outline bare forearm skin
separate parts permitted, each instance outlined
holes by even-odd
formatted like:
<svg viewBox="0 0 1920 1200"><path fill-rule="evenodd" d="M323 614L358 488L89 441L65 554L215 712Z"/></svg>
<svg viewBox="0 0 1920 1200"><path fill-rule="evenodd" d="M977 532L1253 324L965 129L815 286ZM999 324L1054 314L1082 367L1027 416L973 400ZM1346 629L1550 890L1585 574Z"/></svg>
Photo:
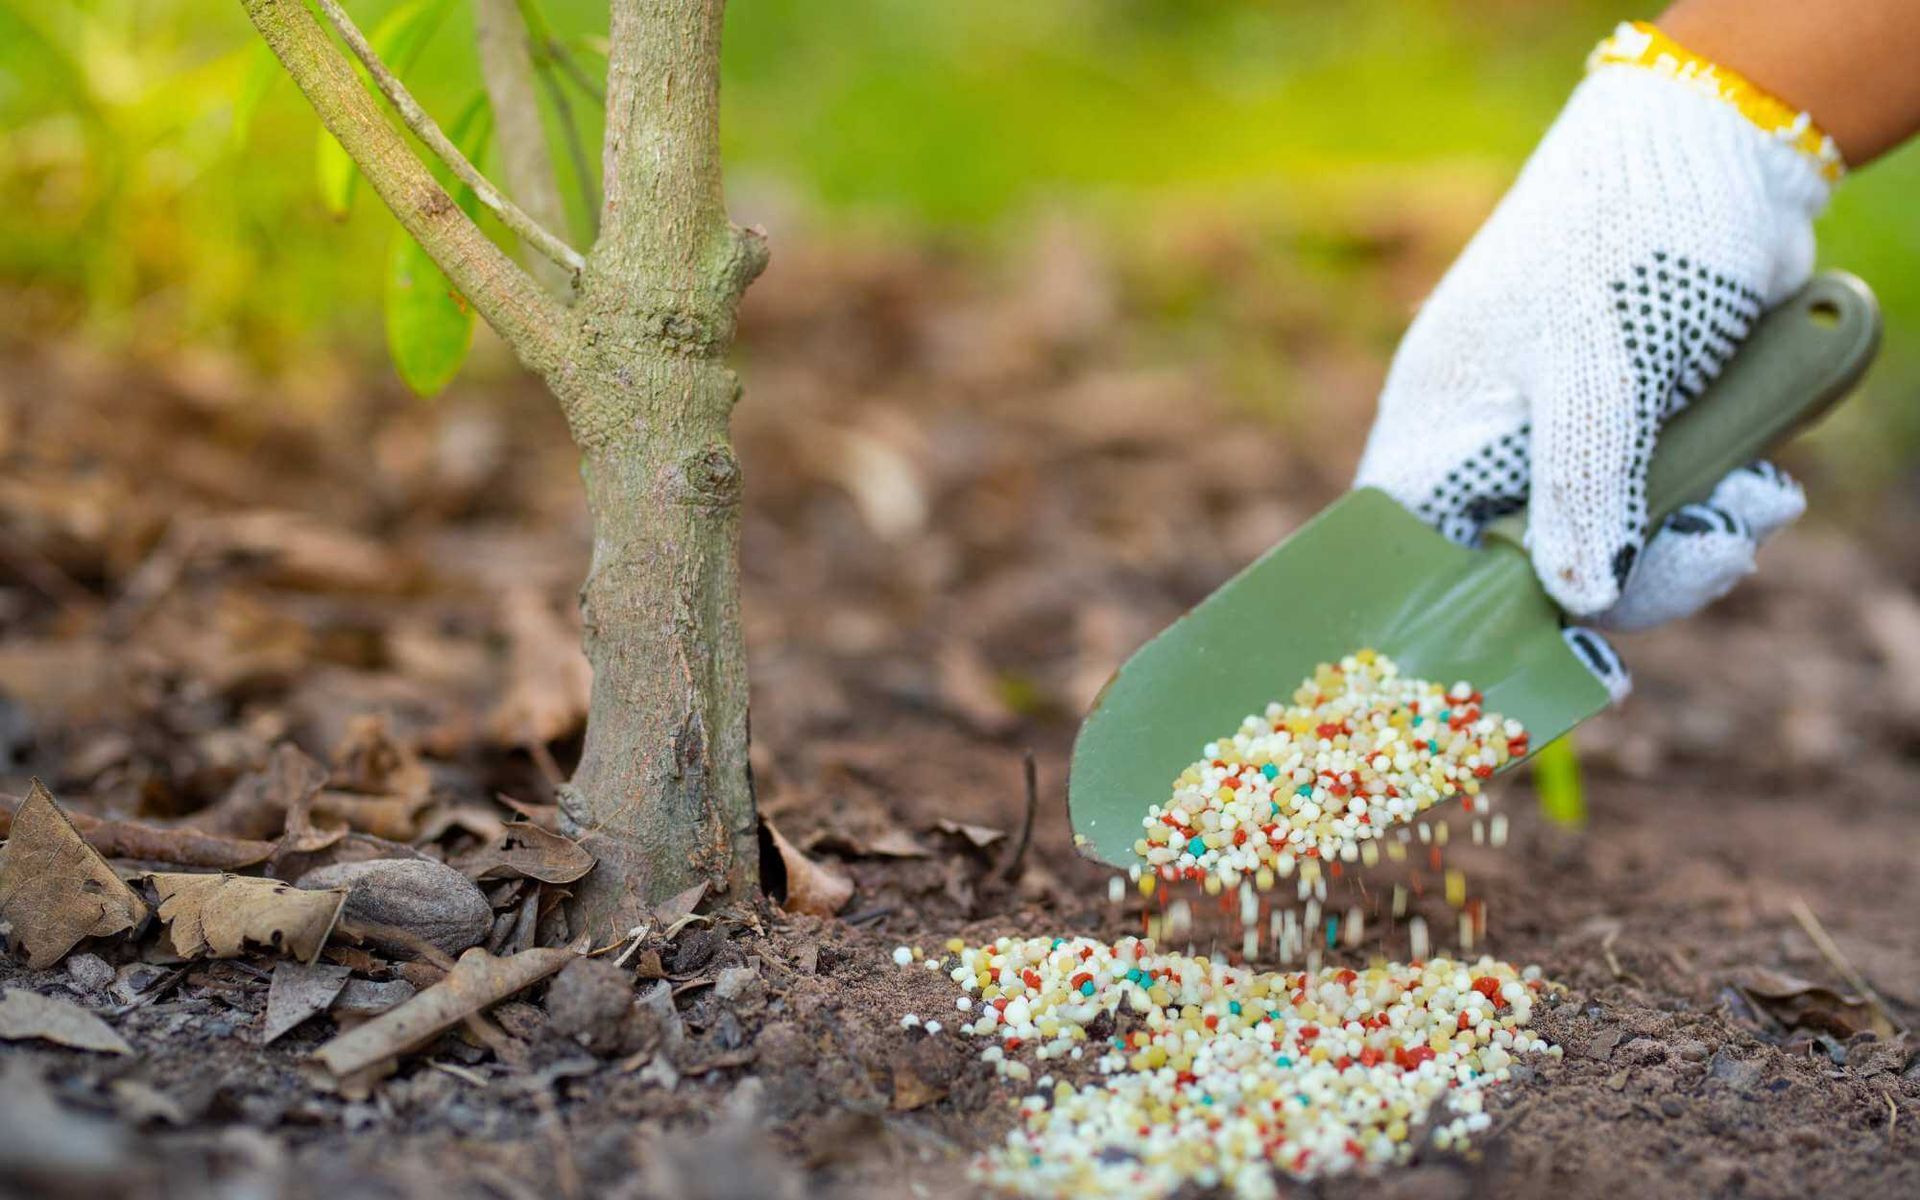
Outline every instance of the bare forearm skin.
<svg viewBox="0 0 1920 1200"><path fill-rule="evenodd" d="M1920 1L1899 0L1678 0L1655 23L1664 33L1689 50L1739 74L1806 113L1831 136L1850 168L1862 166L1920 132Z"/></svg>

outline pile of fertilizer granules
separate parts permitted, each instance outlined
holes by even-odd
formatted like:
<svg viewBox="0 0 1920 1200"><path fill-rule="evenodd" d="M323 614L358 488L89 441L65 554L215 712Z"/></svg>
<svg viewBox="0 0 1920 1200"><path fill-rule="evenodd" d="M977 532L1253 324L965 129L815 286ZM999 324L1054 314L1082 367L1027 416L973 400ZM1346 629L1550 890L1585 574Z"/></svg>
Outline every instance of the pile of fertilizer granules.
<svg viewBox="0 0 1920 1200"><path fill-rule="evenodd" d="M1414 1132L1444 1097L1430 1137L1439 1148L1460 1148L1490 1121L1481 1110L1481 1088L1505 1079L1516 1054L1559 1051L1528 1030L1540 974L1487 959L1297 972L1263 972L1158 950L1148 941L1128 938L1111 945L1086 938L1004 938L988 946L956 948L937 962L959 986L957 1031L993 1042L982 1053L1003 1075L1037 1089L1021 1102L1022 1122L976 1168L982 1180L1009 1192L1038 1197L1161 1197L1188 1183L1225 1187L1241 1198L1273 1195L1275 1169L1304 1178L1408 1160ZM1103 1078L1077 1086L1053 1079L1048 1063L1089 1060Z"/></svg>

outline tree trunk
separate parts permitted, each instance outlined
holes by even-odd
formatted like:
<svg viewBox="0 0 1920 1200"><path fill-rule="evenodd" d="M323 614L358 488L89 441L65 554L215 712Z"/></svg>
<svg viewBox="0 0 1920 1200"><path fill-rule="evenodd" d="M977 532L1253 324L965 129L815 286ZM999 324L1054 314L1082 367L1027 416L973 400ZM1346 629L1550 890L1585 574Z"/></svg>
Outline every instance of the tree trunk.
<svg viewBox="0 0 1920 1200"><path fill-rule="evenodd" d="M757 880L757 838L747 756L747 686L737 587L739 469L728 440L728 421L740 387L726 364L739 298L767 261L762 236L730 224L723 204L718 144L721 0L613 0L601 230L576 304L581 350L565 369L548 377L580 447L594 530L592 565L582 596L586 650L595 672L584 758L562 801L563 817L601 860L579 894L579 910L597 935L635 925L643 907L701 882L739 894Z"/></svg>
<svg viewBox="0 0 1920 1200"><path fill-rule="evenodd" d="M756 881L757 829L748 773L748 688L738 597L739 467L727 439L728 415L738 390L732 374L712 356L688 357L667 353L645 355L625 389L642 412L631 436L587 449L582 472L593 524L592 561L581 595L585 645L593 670L591 711L581 763L562 795L562 818L598 858L599 868L576 888L581 911L597 933L620 932L643 920L644 907L701 882L742 895Z"/></svg>
<svg viewBox="0 0 1920 1200"><path fill-rule="evenodd" d="M581 453L594 534L590 575L581 593L586 649L595 676L583 760L561 797L562 819L596 854L599 866L575 889L579 911L597 939L626 931L654 904L698 884L741 898L757 883L758 840L748 764L748 696L738 597L739 469L727 437L739 383L726 365L739 299L767 262L764 239L728 221L722 195L718 139L720 39L724 0L611 0L603 195L598 240L584 260L547 226L495 194L374 54L337 0L314 0L405 121L522 238L571 269L583 264L573 304L565 307L499 250L450 198L382 116L301 0L241 0L253 21L333 133L408 231L559 401ZM505 23L511 4L489 0L482 33L524 83L524 38ZM522 87L501 121L502 136L532 143L538 117Z"/></svg>

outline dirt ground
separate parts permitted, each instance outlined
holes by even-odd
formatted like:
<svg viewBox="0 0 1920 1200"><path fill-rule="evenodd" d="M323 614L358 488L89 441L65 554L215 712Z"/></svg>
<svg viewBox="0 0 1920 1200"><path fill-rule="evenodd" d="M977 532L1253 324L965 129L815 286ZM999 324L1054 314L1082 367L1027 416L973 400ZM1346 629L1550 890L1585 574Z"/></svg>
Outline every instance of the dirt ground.
<svg viewBox="0 0 1920 1200"><path fill-rule="evenodd" d="M757 782L764 812L793 843L852 877L857 891L836 919L784 916L767 903L639 945L623 973L671 982L681 1035L638 1055L582 1047L576 997L531 991L495 1010L483 1041L448 1035L361 1099L319 1087L302 1060L334 1030L325 1016L259 1046L270 959L146 967L132 945L82 946L119 971L119 994L82 966L0 967L0 980L103 1010L138 1053L114 1058L26 1042L0 1044L0 1194L166 1196L749 1197L965 1195L965 1161L1011 1125L1013 1092L959 1038L900 1029L899 1016L952 1011L946 979L890 961L893 946L1008 934L1133 932L1136 913L1108 905L1102 871L1072 856L1061 789L1076 713L1126 652L1344 486L1381 372L1379 348L1329 334L1309 312L1257 302L1230 239L1190 249L1191 287L1243 300L1225 324L1291 363L1295 405L1263 410L1212 342L1168 332L1168 299L1068 232L1050 229L999 264L880 244L788 248L749 299L739 438L748 481L744 549ZM431 801L400 813L398 836L446 852L506 814L502 793L541 813L577 746L582 698L567 648L587 534L565 430L545 397L502 371L433 404L324 363L271 385L207 353L106 357L52 337L6 346L0 408L0 792L22 793L36 774L73 810L169 821L207 811L286 739L325 761L369 713L431 773ZM1622 643L1640 684L1631 704L1580 731L1592 824L1581 834L1546 826L1522 781L1500 793L1516 834L1486 888L1495 949L1568 987L1537 1019L1567 1057L1534 1064L1489 1104L1497 1119L1469 1159L1426 1150L1410 1169L1291 1188L1304 1197L1920 1196L1920 1063L1911 1040L1871 1033L1838 964L1851 963L1902 1026L1920 1021L1920 507L1909 494L1878 506L1870 536L1818 524L1780 538L1758 579L1698 621ZM1351 301L1401 313L1428 269L1387 254ZM1037 830L1014 882L1003 871L1016 833L1029 748L1041 781Z"/></svg>

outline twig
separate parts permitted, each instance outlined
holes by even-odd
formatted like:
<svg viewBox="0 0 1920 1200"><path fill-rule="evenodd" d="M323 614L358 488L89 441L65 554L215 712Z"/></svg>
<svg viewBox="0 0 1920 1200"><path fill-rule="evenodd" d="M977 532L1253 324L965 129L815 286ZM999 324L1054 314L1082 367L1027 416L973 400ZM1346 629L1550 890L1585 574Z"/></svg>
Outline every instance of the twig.
<svg viewBox="0 0 1920 1200"><path fill-rule="evenodd" d="M101 1010L110 1016L119 1017L133 1011L153 1004L178 984L187 975L193 964L186 964L175 969L146 992L138 996L130 1002L111 1008Z"/></svg>
<svg viewBox="0 0 1920 1200"><path fill-rule="evenodd" d="M365 69L407 127L513 232L541 253L576 275L586 267L584 257L503 195L467 159L385 65L337 0L316 0L323 14Z"/></svg>
<svg viewBox="0 0 1920 1200"><path fill-rule="evenodd" d="M569 79L576 87L604 108L605 92L585 71L564 44L557 39L549 38L546 45L547 50Z"/></svg>
<svg viewBox="0 0 1920 1200"><path fill-rule="evenodd" d="M1626 973L1622 968L1613 950L1613 945L1618 936L1618 929L1612 929L1604 936L1601 947L1605 959L1613 977L1617 980L1626 978Z"/></svg>
<svg viewBox="0 0 1920 1200"><path fill-rule="evenodd" d="M1890 1145L1893 1140L1899 1112L1896 1102L1890 1094L1882 1094L1887 1103L1889 1114L1886 1130L1886 1137Z"/></svg>
<svg viewBox="0 0 1920 1200"><path fill-rule="evenodd" d="M554 107L560 122L571 168L575 175L582 193L588 200L587 209L593 233L597 236L599 203L594 178L571 104L554 71L554 59L544 54L537 54L535 61L536 72Z"/></svg>
<svg viewBox="0 0 1920 1200"><path fill-rule="evenodd" d="M1038 806L1037 766L1034 753L1030 747L1024 752L1023 767L1026 806L1021 834L1007 862L1000 871L1001 878L1010 881L1017 880L1023 871L1024 860L1030 844Z"/></svg>
<svg viewBox="0 0 1920 1200"><path fill-rule="evenodd" d="M487 1078L469 1069L451 1063L429 1059L427 1065L460 1079L476 1087L485 1088L489 1082Z"/></svg>
<svg viewBox="0 0 1920 1200"><path fill-rule="evenodd" d="M565 46L553 33L539 9L536 0L517 0L530 39L537 54L557 64L575 86L604 108L605 93L579 65Z"/></svg>
<svg viewBox="0 0 1920 1200"><path fill-rule="evenodd" d="M604 108L606 100L605 91L579 64L565 44L554 35L539 11L536 0L517 0L537 49L556 63L574 86Z"/></svg>
<svg viewBox="0 0 1920 1200"><path fill-rule="evenodd" d="M241 0L248 17L332 134L408 233L425 249L460 294L470 302L526 365L545 376L558 372L574 352L572 318L566 307L501 250L457 204L381 111L342 52L300 0Z"/></svg>
<svg viewBox="0 0 1920 1200"><path fill-rule="evenodd" d="M462 1019L462 1027L477 1041L489 1049L502 1064L514 1069L524 1068L525 1062L513 1062L513 1043L508 1034L479 1011L468 1015Z"/></svg>
<svg viewBox="0 0 1920 1200"><path fill-rule="evenodd" d="M628 932L633 939L631 943L613 963L617 968L625 968L628 962L638 950L650 930L650 925L643 924L635 927ZM610 945L607 949L614 948Z"/></svg>
<svg viewBox="0 0 1920 1200"><path fill-rule="evenodd" d="M535 0L511 0L517 5L534 69L558 116L571 166L586 204L590 227L590 241L598 235L599 205L597 186L571 105L560 77L562 73L604 109L605 101L604 91L593 84L553 34ZM504 0L488 0L498 4Z"/></svg>
<svg viewBox="0 0 1920 1200"><path fill-rule="evenodd" d="M538 96L536 55L517 0L473 0L472 6L478 55L488 101L494 116L499 178L535 221L563 236L569 232L570 222ZM558 288L569 281L554 271L554 263L533 263L536 273Z"/></svg>
<svg viewBox="0 0 1920 1200"><path fill-rule="evenodd" d="M1876 991L1844 955L1802 897L1795 896L1790 903L1790 910L1795 919L1829 964L1853 990L1863 998L1869 1008L1890 1028L1904 1033L1905 1029L1899 1022L1895 1021Z"/></svg>

